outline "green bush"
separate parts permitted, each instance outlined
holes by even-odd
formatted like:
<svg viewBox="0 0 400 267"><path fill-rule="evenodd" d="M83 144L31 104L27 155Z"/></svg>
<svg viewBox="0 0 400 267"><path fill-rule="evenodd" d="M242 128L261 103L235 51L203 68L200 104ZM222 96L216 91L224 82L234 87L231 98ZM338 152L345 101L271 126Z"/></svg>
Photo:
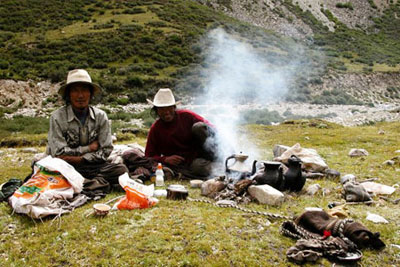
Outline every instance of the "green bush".
<svg viewBox="0 0 400 267"><path fill-rule="evenodd" d="M354 9L351 2L346 2L348 3L337 3L336 6L338 8L346 8L352 10Z"/></svg>
<svg viewBox="0 0 400 267"><path fill-rule="evenodd" d="M167 27L167 24L163 21L151 21L146 24L147 25L153 27Z"/></svg>
<svg viewBox="0 0 400 267"><path fill-rule="evenodd" d="M49 129L49 119L40 117L32 117L16 116L12 119L0 118L0 138L3 138L17 132L23 134L38 134L47 133Z"/></svg>
<svg viewBox="0 0 400 267"><path fill-rule="evenodd" d="M138 14L147 12L142 8L138 7L134 7L136 8L126 9L121 13L126 14Z"/></svg>
<svg viewBox="0 0 400 267"><path fill-rule="evenodd" d="M93 26L93 29L97 30L102 29L109 29L114 27L115 26L111 23L106 23L102 24L97 24Z"/></svg>
<svg viewBox="0 0 400 267"><path fill-rule="evenodd" d="M109 93L115 93L122 92L124 89L124 85L122 81L118 79L114 78L114 79L103 81L101 83L102 87Z"/></svg>
<svg viewBox="0 0 400 267"><path fill-rule="evenodd" d="M283 117L281 117L277 111L270 111L267 109L262 109L260 110L254 110L243 112L241 116L240 120L242 124L261 124L268 125L272 123L273 122L279 122L283 121Z"/></svg>
<svg viewBox="0 0 400 267"><path fill-rule="evenodd" d="M131 88L134 87L143 87L144 83L142 79L140 77L136 76L129 76L125 81L126 86Z"/></svg>
<svg viewBox="0 0 400 267"><path fill-rule="evenodd" d="M0 69L7 69L9 65L9 63L7 61L3 60L0 59Z"/></svg>
<svg viewBox="0 0 400 267"><path fill-rule="evenodd" d="M118 98L117 101L118 104L121 105L125 105L129 104L130 100L129 102L129 98Z"/></svg>

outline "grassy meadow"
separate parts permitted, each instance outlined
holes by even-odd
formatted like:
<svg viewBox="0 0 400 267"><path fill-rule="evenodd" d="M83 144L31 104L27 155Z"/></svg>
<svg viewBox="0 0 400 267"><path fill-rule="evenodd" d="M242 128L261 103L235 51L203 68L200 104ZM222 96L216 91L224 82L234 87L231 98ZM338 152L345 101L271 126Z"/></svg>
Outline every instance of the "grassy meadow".
<svg viewBox="0 0 400 267"><path fill-rule="evenodd" d="M3 266L162 266L286 266L295 265L286 259L286 249L295 244L295 240L282 236L278 231L283 220L269 221L266 217L244 213L230 208L218 208L209 204L184 201L174 201L161 198L156 206L148 209L114 212L103 218L86 215L91 211L93 203L103 203L122 194L115 192L96 202L88 203L69 214L62 216L60 220L45 219L35 221L24 215L13 214L12 210L7 203L0 203L0 260ZM395 151L400 149L399 136L400 123L379 123L372 125L357 127L345 127L316 120L301 120L293 123L274 126L249 125L241 127L239 131L262 150L262 159L272 159L272 149L275 144L293 145L299 142L303 147L316 149L325 160L330 168L337 170L344 174L355 174L359 180L377 177L381 183L392 185L399 182L400 167L398 162L393 166L385 166L381 163L396 156ZM400 244L400 211L399 206L374 197L376 203L371 205L347 205L348 212L352 218L363 223L372 231L379 231L387 246L383 251L363 250L364 257L360 262L360 266L400 266L400 250L390 244ZM329 202L344 201L341 197L341 187L338 180L324 179L308 180L304 188L315 182L331 192L324 194L320 191L314 196L306 195L304 191L298 194L285 194L287 200L279 207L274 207L252 203L245 207L252 209L293 216L303 212L305 207L320 207L326 209ZM0 184L13 177L22 179L29 173L32 154L22 153L22 147L11 148L1 147L3 153L0 157ZM366 221L367 212L379 214L388 220L390 224L376 224ZM361 158L350 158L347 154L351 148L364 148L369 152L369 156ZM136 142L145 145L145 137L131 138L116 143L129 143ZM188 189L191 198L200 198L200 189ZM332 262L322 259L317 264L324 266L332 266ZM189 186L188 181L165 181L169 184L179 183ZM397 190L390 198L395 199L399 198L400 194ZM39 151L44 151L44 146L38 146ZM379 134L380 129L386 133ZM26 138L34 138L34 134Z"/></svg>

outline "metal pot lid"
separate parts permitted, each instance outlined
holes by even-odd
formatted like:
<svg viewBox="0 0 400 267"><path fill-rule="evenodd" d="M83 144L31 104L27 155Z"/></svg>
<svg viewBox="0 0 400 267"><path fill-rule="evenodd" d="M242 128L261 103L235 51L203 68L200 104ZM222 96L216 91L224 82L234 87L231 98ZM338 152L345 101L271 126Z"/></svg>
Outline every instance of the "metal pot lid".
<svg viewBox="0 0 400 267"><path fill-rule="evenodd" d="M245 154L234 154L234 158L240 161L242 161L246 160L249 156Z"/></svg>
<svg viewBox="0 0 400 267"><path fill-rule="evenodd" d="M185 186L178 184L173 184L171 185L170 186L169 184L168 189L173 190L186 190Z"/></svg>

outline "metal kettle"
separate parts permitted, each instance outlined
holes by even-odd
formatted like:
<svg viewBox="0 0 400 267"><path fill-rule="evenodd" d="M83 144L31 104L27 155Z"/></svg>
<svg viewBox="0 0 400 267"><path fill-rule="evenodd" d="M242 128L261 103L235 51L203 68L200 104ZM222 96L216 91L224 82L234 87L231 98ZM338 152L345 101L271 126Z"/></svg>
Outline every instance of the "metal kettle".
<svg viewBox="0 0 400 267"><path fill-rule="evenodd" d="M260 168L258 171L256 168L257 161L256 159L253 163L252 172L252 179L259 185L267 184L275 188L275 189L282 190L284 186L283 171L280 162L270 161L258 161L263 164L263 168Z"/></svg>
<svg viewBox="0 0 400 267"><path fill-rule="evenodd" d="M234 154L226 158L225 165L225 171L228 173L232 171L239 172L250 172L250 168L246 165L245 161L247 160L248 156L249 155L241 154ZM229 166L228 167L228 162L230 159L234 159L234 163Z"/></svg>

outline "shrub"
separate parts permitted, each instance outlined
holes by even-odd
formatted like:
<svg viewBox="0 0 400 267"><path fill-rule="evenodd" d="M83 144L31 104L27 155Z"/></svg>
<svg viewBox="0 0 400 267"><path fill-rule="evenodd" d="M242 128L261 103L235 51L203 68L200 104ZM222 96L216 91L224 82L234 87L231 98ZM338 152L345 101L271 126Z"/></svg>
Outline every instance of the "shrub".
<svg viewBox="0 0 400 267"><path fill-rule="evenodd" d="M93 26L93 29L97 30L102 29L107 29L112 28L115 26L111 23L107 23L103 24L97 24Z"/></svg>
<svg viewBox="0 0 400 267"><path fill-rule="evenodd" d="M107 64L103 62L94 62L92 65L93 68L98 69L103 69L107 68Z"/></svg>
<svg viewBox="0 0 400 267"><path fill-rule="evenodd" d="M241 116L241 122L244 124L263 124L268 125L272 123L270 122L279 122L283 121L283 117L281 117L277 111L270 111L267 109L262 109L260 110L254 110L243 112Z"/></svg>
<svg viewBox="0 0 400 267"><path fill-rule="evenodd" d="M167 24L163 21L151 21L146 24L146 25L154 27L167 27Z"/></svg>
<svg viewBox="0 0 400 267"><path fill-rule="evenodd" d="M183 41L181 36L174 34L169 36L168 35L168 39L167 37L168 42L173 44L173 43L177 44L181 44Z"/></svg>
<svg viewBox="0 0 400 267"><path fill-rule="evenodd" d="M50 70L47 75L48 78L54 83L63 81L65 78L67 71L66 69L53 69L55 70Z"/></svg>
<svg viewBox="0 0 400 267"><path fill-rule="evenodd" d="M9 63L7 61L3 60L0 59L0 69L7 69L9 65Z"/></svg>
<svg viewBox="0 0 400 267"><path fill-rule="evenodd" d="M351 2L346 2L348 3L337 3L336 6L338 8L347 8L351 10L352 10L354 9Z"/></svg>
<svg viewBox="0 0 400 267"><path fill-rule="evenodd" d="M129 104L130 100L129 102L129 98L118 98L117 101L118 104L121 105L125 105Z"/></svg>
<svg viewBox="0 0 400 267"><path fill-rule="evenodd" d="M136 8L126 9L121 13L126 14L136 14L145 13L145 10L139 7L134 7Z"/></svg>
<svg viewBox="0 0 400 267"><path fill-rule="evenodd" d="M111 80L105 81L101 83L103 87L107 92L111 93L115 93L120 92L124 90L124 86L122 82L123 81L121 81L117 79L115 79Z"/></svg>
<svg viewBox="0 0 400 267"><path fill-rule="evenodd" d="M143 87L144 83L142 79L140 77L136 76L130 76L125 80L125 84L129 87L131 88L134 87Z"/></svg>

